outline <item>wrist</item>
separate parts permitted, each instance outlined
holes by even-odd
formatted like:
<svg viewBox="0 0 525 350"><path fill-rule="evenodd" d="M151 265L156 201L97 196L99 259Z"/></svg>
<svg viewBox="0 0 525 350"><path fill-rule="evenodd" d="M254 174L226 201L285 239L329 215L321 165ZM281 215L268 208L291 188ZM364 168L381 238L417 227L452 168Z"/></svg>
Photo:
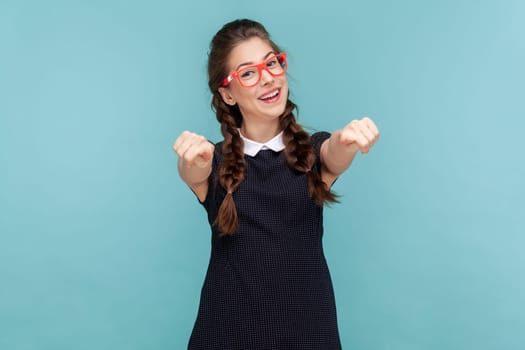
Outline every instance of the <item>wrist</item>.
<svg viewBox="0 0 525 350"><path fill-rule="evenodd" d="M343 155L341 154L350 155L356 155L359 150L359 145L355 142L345 142L341 140L342 130L337 130L331 135L328 145L328 153L334 155Z"/></svg>

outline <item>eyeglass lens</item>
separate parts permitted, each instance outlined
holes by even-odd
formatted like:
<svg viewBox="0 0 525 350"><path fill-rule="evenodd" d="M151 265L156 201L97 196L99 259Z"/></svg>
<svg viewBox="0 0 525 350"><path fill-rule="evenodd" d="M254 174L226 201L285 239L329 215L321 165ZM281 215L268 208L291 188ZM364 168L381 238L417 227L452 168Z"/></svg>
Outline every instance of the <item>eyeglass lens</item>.
<svg viewBox="0 0 525 350"><path fill-rule="evenodd" d="M261 77L263 67L267 71L274 76L283 74L286 70L286 62L283 56L279 55L274 55L269 58L260 65L255 65L247 67L242 69L238 72L238 76L243 86L252 86L258 83Z"/></svg>

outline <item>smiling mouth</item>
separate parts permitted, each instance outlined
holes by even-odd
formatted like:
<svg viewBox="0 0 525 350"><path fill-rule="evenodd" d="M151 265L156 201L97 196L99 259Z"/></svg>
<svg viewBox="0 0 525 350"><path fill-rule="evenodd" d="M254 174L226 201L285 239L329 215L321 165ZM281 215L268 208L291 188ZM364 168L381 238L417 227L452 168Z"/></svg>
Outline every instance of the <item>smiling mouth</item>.
<svg viewBox="0 0 525 350"><path fill-rule="evenodd" d="M274 102L278 100L280 96L281 90L280 88L277 88L266 94L260 97L259 96L259 100L264 101L262 102L269 103Z"/></svg>

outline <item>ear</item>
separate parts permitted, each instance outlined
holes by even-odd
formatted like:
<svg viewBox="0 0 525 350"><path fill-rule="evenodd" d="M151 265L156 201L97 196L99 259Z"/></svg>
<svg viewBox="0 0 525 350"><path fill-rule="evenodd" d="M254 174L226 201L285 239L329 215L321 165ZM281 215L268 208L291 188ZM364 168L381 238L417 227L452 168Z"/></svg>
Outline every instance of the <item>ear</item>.
<svg viewBox="0 0 525 350"><path fill-rule="evenodd" d="M229 105L232 106L236 104L235 100L232 95L230 90L229 89L224 87L220 87L219 90L218 90L224 102Z"/></svg>

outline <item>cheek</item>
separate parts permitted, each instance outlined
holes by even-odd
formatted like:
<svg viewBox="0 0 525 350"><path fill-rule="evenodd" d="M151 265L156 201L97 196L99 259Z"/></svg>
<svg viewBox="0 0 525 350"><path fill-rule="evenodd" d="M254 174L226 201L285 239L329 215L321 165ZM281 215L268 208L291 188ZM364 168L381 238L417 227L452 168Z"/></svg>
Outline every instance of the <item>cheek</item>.
<svg viewBox="0 0 525 350"><path fill-rule="evenodd" d="M237 101L245 101L254 97L255 97L255 89L249 89L240 87L242 88L240 89L236 89L235 92L235 96Z"/></svg>
<svg viewBox="0 0 525 350"><path fill-rule="evenodd" d="M282 76L281 79L282 79L281 81L281 85L283 90L286 90L287 93L288 89L288 83L286 77L287 76Z"/></svg>
<svg viewBox="0 0 525 350"><path fill-rule="evenodd" d="M285 101L288 97L289 92L287 83L285 82L282 86L282 97L284 97Z"/></svg>

